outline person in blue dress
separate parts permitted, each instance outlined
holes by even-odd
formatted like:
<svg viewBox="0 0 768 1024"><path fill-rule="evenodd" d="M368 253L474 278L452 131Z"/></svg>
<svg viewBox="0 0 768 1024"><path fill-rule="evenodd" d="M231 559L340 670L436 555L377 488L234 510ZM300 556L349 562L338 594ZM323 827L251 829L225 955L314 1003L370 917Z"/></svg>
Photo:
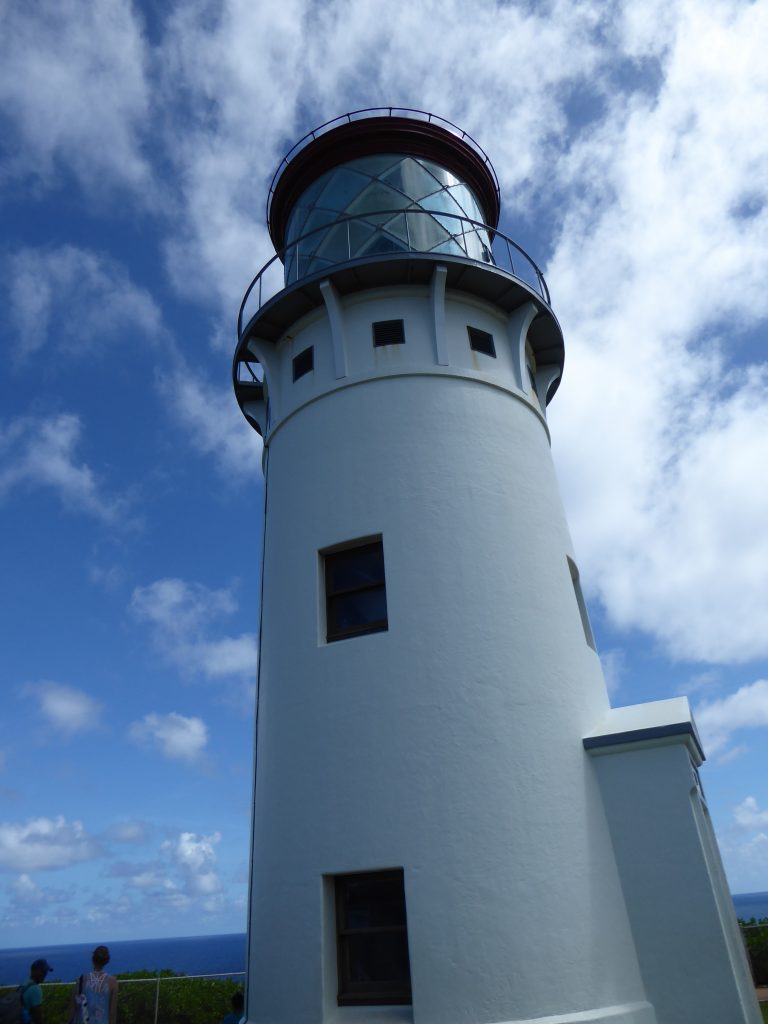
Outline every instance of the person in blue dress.
<svg viewBox="0 0 768 1024"><path fill-rule="evenodd" d="M43 998L41 984L53 969L45 959L38 959L31 964L29 981L21 988L21 1000L22 1004L21 1017L23 1024L42 1024L43 1020L42 1006Z"/></svg>
<svg viewBox="0 0 768 1024"><path fill-rule="evenodd" d="M72 999L71 1008L73 1016L77 1013L75 1019L84 1024L116 1024L117 1016L117 1006L118 984L114 977L106 973L105 968L111 958L107 946L100 945L95 948L92 955L93 970L79 977Z"/></svg>

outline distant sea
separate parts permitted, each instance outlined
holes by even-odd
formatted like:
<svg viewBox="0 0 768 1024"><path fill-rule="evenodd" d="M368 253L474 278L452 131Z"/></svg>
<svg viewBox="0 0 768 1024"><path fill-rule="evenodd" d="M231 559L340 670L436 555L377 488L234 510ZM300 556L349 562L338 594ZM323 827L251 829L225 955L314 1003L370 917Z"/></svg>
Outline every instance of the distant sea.
<svg viewBox="0 0 768 1024"><path fill-rule="evenodd" d="M108 971L115 974L144 970L155 971L170 969L176 973L189 975L212 974L236 974L245 970L246 950L246 935L241 934L139 940L105 941L112 955ZM72 981L90 967L90 957L94 947L104 941L97 935L92 943L65 945L42 945L20 949L0 949L0 985L19 984L27 978L30 965L36 958L45 957L54 969L48 980Z"/></svg>
<svg viewBox="0 0 768 1024"><path fill-rule="evenodd" d="M117 974L141 970L156 971L167 969L185 975L219 974L235 974L245 971L246 949L246 934L223 935L105 942L111 951L110 972ZM90 967L90 955L95 945L102 941L98 935L93 943L50 946L41 945L22 949L0 949L0 985L19 984L26 978L31 961L44 956L54 968L49 980L72 981ZM743 919L768 918L768 892L736 894L732 897L737 917Z"/></svg>
<svg viewBox="0 0 768 1024"><path fill-rule="evenodd" d="M737 894L732 896L733 901L737 917L743 920L768 918L768 892L759 892L755 893Z"/></svg>

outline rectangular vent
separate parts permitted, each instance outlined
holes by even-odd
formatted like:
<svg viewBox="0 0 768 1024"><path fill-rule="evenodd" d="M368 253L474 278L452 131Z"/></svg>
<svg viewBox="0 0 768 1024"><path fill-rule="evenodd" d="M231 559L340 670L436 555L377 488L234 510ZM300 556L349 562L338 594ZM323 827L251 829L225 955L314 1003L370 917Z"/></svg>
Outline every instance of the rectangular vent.
<svg viewBox="0 0 768 1024"><path fill-rule="evenodd" d="M494 341L492 334L470 326L467 326L468 335L471 349L495 358L496 356Z"/></svg>
<svg viewBox="0 0 768 1024"><path fill-rule="evenodd" d="M375 322L372 324L373 334L373 341L374 347L378 347L387 345L404 344L405 340L404 333L404 321L400 319L398 320L390 320Z"/></svg>
<svg viewBox="0 0 768 1024"><path fill-rule="evenodd" d="M313 361L313 346L310 346L297 355L293 360L293 381L295 382L304 375L313 370L314 366Z"/></svg>

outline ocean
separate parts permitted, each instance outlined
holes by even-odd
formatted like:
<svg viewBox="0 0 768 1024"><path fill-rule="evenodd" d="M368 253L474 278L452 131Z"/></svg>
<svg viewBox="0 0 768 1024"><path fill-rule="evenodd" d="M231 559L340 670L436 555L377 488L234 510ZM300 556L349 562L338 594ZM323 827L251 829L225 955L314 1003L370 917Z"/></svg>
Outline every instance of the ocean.
<svg viewBox="0 0 768 1024"><path fill-rule="evenodd" d="M110 972L116 974L141 970L156 971L167 969L188 975L215 974L235 974L245 971L246 947L246 934L222 935L106 942L111 952ZM72 981L90 966L90 955L95 945L101 942L101 936L94 943L35 947L20 949L0 949L0 985L18 984L27 977L29 966L34 959L45 957L54 968L49 980ZM737 917L746 920L768 918L768 892L736 894L732 897Z"/></svg>
<svg viewBox="0 0 768 1024"><path fill-rule="evenodd" d="M246 935L240 934L138 940L106 941L112 955L108 971L117 974L142 970L155 971L167 969L188 975L211 974L236 974L245 970L246 950ZM19 984L28 976L29 966L36 958L45 957L54 969L48 980L72 981L90 967L90 957L94 947L103 941L98 935L93 943L82 944L38 946L20 949L0 949L0 985Z"/></svg>

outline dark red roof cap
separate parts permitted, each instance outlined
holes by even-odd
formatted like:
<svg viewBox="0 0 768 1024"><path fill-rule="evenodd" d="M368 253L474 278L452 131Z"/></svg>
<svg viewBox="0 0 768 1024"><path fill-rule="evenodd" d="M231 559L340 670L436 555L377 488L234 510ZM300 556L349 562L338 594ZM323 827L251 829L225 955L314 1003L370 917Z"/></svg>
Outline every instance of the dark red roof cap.
<svg viewBox="0 0 768 1024"><path fill-rule="evenodd" d="M358 111L355 115L347 114L336 127L317 129L304 139L287 155L273 178L267 210L267 222L272 241L278 253L284 248L286 227L291 211L302 194L320 175L333 168L357 158L375 154L405 154L430 160L450 171L470 187L480 202L487 223L496 228L500 213L499 187L493 167L484 152L466 133L454 134L447 125L459 132L452 124L420 111L408 111L423 117L389 115L363 116L368 111Z"/></svg>

